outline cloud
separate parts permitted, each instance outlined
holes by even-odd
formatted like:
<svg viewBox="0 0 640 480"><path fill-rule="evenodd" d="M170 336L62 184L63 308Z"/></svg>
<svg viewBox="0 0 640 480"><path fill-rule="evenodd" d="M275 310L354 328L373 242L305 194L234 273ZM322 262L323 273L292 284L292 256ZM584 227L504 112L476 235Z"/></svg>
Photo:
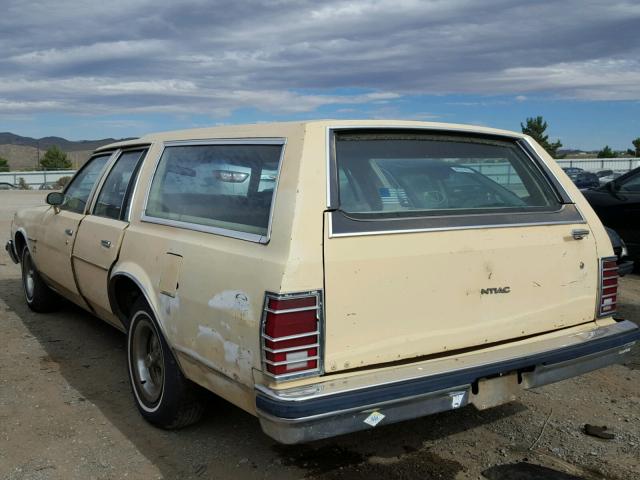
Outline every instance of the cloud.
<svg viewBox="0 0 640 480"><path fill-rule="evenodd" d="M141 58L151 55L160 55L164 50L164 42L159 40L143 40L141 41L126 41L100 42L82 46L74 46L66 48L55 48L44 50L31 51L8 58L8 61L28 67L43 68L62 65L77 65L88 62L94 62L97 58L101 61L111 61L129 58Z"/></svg>
<svg viewBox="0 0 640 480"><path fill-rule="evenodd" d="M48 110L55 109L61 112L108 114L115 110L121 113L189 113L214 114L221 117L229 116L233 110L239 108L252 108L275 113L296 113L309 112L328 105L338 105L381 104L400 97L396 92L379 92L345 95L325 95L297 93L289 90L241 89L212 88L205 85L199 86L190 81L173 79L157 80L121 81L115 78L75 77L66 79L5 81L0 79L0 95L15 94L26 96L37 96L46 89L47 95L58 99L54 101L11 101L0 96L0 111Z"/></svg>
<svg viewBox="0 0 640 480"><path fill-rule="evenodd" d="M40 101L14 101L0 97L0 112L5 113L20 113L36 111L53 111L62 109L63 105L57 101L48 101L44 100Z"/></svg>
<svg viewBox="0 0 640 480"><path fill-rule="evenodd" d="M556 1L490 0L481 3L470 0L395 0L313 1L275 0L237 2L121 0L84 2L80 9L76 0L62 0L54 3L24 0L6 0L0 23L3 47L0 52L0 114L51 111L120 114L132 112L205 113L223 119L242 107L283 114L313 113L329 105L342 110L364 105L385 113L384 106L414 95L470 94L508 96L519 102L532 95L585 100L640 100L640 34L640 4L630 0L566 0L560 10Z"/></svg>

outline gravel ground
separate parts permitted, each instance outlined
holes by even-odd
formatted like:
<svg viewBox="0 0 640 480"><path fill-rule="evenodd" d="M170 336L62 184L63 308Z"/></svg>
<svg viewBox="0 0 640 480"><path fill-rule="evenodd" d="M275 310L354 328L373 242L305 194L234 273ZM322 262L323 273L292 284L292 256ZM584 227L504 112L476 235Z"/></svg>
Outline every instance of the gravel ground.
<svg viewBox="0 0 640 480"><path fill-rule="evenodd" d="M523 394L517 402L480 412L472 407L307 445L290 447L278 445L262 434L256 419L212 395L207 416L201 424L178 432L164 432L145 423L134 408L127 380L123 334L71 305L54 314L38 315L29 311L23 301L18 270L2 249L0 256L0 469L0 479L132 479L310 478L333 479L468 479L487 478L560 479L640 479L640 354L638 350L627 365L615 366ZM0 192L0 240L7 238L11 214L18 206L42 203L43 192ZM626 318L640 320L640 277L632 276L622 279L621 312ZM606 425L616 434L615 439L606 441L584 435L581 430L585 423ZM536 473L537 465L553 469Z"/></svg>

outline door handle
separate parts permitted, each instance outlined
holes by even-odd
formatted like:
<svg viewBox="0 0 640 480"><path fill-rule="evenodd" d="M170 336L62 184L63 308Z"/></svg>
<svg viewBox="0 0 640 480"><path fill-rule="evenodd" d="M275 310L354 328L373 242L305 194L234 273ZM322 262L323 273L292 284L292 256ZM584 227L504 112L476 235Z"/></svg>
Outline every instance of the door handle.
<svg viewBox="0 0 640 480"><path fill-rule="evenodd" d="M111 241L107 240L101 240L100 242L101 246L105 247L106 248L110 248L111 246Z"/></svg>
<svg viewBox="0 0 640 480"><path fill-rule="evenodd" d="M71 229L65 229L65 234L69 236L72 236L73 234L73 230Z"/></svg>
<svg viewBox="0 0 640 480"><path fill-rule="evenodd" d="M572 229L571 234L575 240L580 240L589 235L590 231L587 229Z"/></svg>

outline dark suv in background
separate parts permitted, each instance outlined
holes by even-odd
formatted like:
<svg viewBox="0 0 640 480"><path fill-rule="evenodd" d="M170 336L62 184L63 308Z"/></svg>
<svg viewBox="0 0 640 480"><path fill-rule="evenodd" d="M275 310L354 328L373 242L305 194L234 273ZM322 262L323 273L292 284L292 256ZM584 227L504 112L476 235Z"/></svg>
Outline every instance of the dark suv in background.
<svg viewBox="0 0 640 480"><path fill-rule="evenodd" d="M583 190L582 192L605 226L612 228L623 238L627 245L630 257L634 259L636 266L640 260L640 168L637 168L599 187Z"/></svg>

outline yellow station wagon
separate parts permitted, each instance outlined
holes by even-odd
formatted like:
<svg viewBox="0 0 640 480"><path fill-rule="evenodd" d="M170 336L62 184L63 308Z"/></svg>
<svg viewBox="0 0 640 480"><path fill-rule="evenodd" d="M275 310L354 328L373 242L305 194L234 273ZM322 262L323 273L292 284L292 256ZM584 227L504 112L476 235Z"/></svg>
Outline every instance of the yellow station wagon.
<svg viewBox="0 0 640 480"><path fill-rule="evenodd" d="M298 443L366 429L472 404L482 409L515 399L520 390L550 383L621 361L640 337L637 325L616 317L617 268L608 236L592 209L557 164L531 138L512 132L461 125L392 121L317 121L208 128L151 135L99 148L62 193L50 193L46 205L16 213L7 250L21 264L26 302L34 311L45 312L58 307L62 296L127 333L129 375L136 404L146 420L165 428L177 428L197 421L205 406L199 390L202 386L259 418L263 431L283 443Z"/></svg>

